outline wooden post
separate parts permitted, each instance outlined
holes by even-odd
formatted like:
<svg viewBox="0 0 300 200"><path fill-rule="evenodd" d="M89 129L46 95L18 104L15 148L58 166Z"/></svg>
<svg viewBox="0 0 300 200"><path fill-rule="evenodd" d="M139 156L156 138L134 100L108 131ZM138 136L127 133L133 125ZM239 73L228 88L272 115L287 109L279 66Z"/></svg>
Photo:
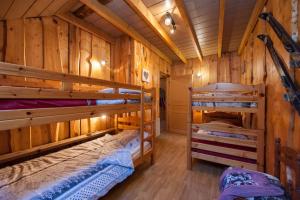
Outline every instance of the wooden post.
<svg viewBox="0 0 300 200"><path fill-rule="evenodd" d="M189 91L188 109L187 124L188 122L187 127L187 169L190 170L192 169L192 161L191 148L191 144L192 126L193 117L192 108L192 89L190 86Z"/></svg>
<svg viewBox="0 0 300 200"><path fill-rule="evenodd" d="M264 84L259 84L261 85L255 86L259 88L257 88L258 94L257 93L258 99L258 107L257 109L258 111L256 115L257 115L257 129L265 130L265 88ZM266 141L265 131L263 131L263 135L261 135L257 138L258 144L258 148L257 152L258 158L257 157L258 165L258 170L260 171L264 171L265 169L265 139Z"/></svg>
<svg viewBox="0 0 300 200"><path fill-rule="evenodd" d="M280 145L281 141L280 138L276 138L275 141L275 153L274 157L275 155L274 170L274 175L278 178L280 179L280 169L281 165L280 167L281 147L281 143Z"/></svg>
<svg viewBox="0 0 300 200"><path fill-rule="evenodd" d="M151 113L152 117L151 115L152 124L151 122L152 130L151 128L152 132L151 140L152 146L151 163L152 164L154 164L155 160L155 145L156 129L156 88L153 88L152 93L151 91L152 101Z"/></svg>
<svg viewBox="0 0 300 200"><path fill-rule="evenodd" d="M144 151L144 89L142 85L141 87L141 95L140 110L141 114L140 119L140 141L141 157L141 161L143 161Z"/></svg>

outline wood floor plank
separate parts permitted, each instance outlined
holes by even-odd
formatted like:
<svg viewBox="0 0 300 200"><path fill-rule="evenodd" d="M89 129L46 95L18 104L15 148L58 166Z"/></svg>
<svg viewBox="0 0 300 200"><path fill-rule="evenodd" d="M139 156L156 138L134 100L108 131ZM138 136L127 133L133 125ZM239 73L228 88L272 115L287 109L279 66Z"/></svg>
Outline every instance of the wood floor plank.
<svg viewBox="0 0 300 200"><path fill-rule="evenodd" d="M101 199L108 200L164 200L168 199L173 200L212 200L217 199L219 194L218 189L218 184L219 178L224 168L223 166L210 163L203 161L195 160L193 164L193 171L186 170L186 137L183 135L168 133L162 133L156 141L156 162L151 167L150 162L145 163L137 168L134 174L122 183L118 185L114 188L104 197Z"/></svg>

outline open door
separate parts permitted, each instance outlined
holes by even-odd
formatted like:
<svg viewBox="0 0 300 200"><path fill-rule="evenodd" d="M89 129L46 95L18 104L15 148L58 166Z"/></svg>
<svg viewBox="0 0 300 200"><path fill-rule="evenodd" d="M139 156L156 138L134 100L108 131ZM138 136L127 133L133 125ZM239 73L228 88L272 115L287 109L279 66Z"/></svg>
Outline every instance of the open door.
<svg viewBox="0 0 300 200"><path fill-rule="evenodd" d="M168 108L167 112L168 120L168 130L171 132L177 133L186 134L187 130L187 125L188 101L188 89L191 85L191 79L192 81L191 75L185 75L187 76L174 77L170 78L169 85L168 98Z"/></svg>
<svg viewBox="0 0 300 200"><path fill-rule="evenodd" d="M167 83L169 78L170 77L163 73L161 73L160 76L160 92L159 96L160 96L159 100L159 104L160 120L160 132L163 133L167 131Z"/></svg>

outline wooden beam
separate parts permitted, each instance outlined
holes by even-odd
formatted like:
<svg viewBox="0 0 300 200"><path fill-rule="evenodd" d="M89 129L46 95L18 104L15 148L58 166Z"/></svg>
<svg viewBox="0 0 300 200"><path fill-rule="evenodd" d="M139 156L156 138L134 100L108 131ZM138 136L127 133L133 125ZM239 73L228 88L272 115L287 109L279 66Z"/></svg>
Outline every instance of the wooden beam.
<svg viewBox="0 0 300 200"><path fill-rule="evenodd" d="M83 91L63 91L55 89L34 88L24 87L1 86L0 87L0 98L3 99L109 99L107 100L116 99L140 99L140 94L128 94L108 93L95 92Z"/></svg>
<svg viewBox="0 0 300 200"><path fill-rule="evenodd" d="M115 42L115 39L106 33L105 33L95 26L73 15L72 13L68 12L66 13L60 13L56 14L56 16L78 27L100 38L112 44L116 43Z"/></svg>
<svg viewBox="0 0 300 200"><path fill-rule="evenodd" d="M176 45L165 31L161 26L154 16L152 15L151 11L147 8L143 2L144 1L136 0L125 0L126 3L134 10L136 14L142 18L143 20L165 43L176 55L183 63L187 63L187 61L185 57L181 51L180 51Z"/></svg>
<svg viewBox="0 0 300 200"><path fill-rule="evenodd" d="M225 5L225 0L220 0L219 3L220 4L219 7L219 19L218 36L218 51L217 53L219 58L221 58L222 54L222 46L223 38L224 22Z"/></svg>
<svg viewBox="0 0 300 200"><path fill-rule="evenodd" d="M172 63L171 59L168 57L162 52L154 46L141 35L128 24L122 19L105 6L101 4L96 0L80 0L81 2L90 8L97 14L102 17L109 22L114 25L114 26L130 36L134 39L142 43L147 47L153 51L168 62L168 63Z"/></svg>
<svg viewBox="0 0 300 200"><path fill-rule="evenodd" d="M77 83L93 85L105 86L115 88L124 88L129 89L140 90L142 86L133 85L124 83L114 82L111 81L94 78L76 75L67 74L63 73L46 70L36 68L22 65L8 63L0 62L0 74L7 75L17 76L30 78L35 78L47 80L52 80L66 82Z"/></svg>
<svg viewBox="0 0 300 200"><path fill-rule="evenodd" d="M184 23L185 25L186 23L186 27L193 41L194 41L193 44L198 56L199 60L202 61L202 57L203 57L199 41L198 40L197 35L195 31L194 27L187 13L186 8L183 2L183 0L175 0L175 2L182 18Z"/></svg>
<svg viewBox="0 0 300 200"><path fill-rule="evenodd" d="M253 30L255 26L258 19L259 14L260 14L263 9L265 4L266 4L267 0L257 0L254 8L251 15L249 20L245 31L242 38L240 45L238 49L238 54L240 55L242 52L248 40L250 34Z"/></svg>

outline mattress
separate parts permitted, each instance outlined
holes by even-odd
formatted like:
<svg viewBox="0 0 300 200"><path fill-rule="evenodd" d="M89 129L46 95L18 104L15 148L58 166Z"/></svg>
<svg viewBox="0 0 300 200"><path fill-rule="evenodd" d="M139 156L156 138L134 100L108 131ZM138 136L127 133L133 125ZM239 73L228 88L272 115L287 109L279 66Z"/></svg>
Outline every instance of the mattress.
<svg viewBox="0 0 300 200"><path fill-rule="evenodd" d="M244 151L252 152L256 152L258 150L254 147L250 147L236 144L226 143L226 140L223 142L218 141L206 140L205 137L201 137L201 139L196 137L192 137L192 142L197 143L203 144L210 145L212 150L206 150L199 148L192 148L192 151L198 153L229 159L248 163L252 164L256 164L258 162L254 159L248 158L232 155L226 154L226 152L217 152L213 151L215 145L217 147L222 147L234 149ZM220 132L218 131L208 131L199 129L196 133L193 133L194 135L209 136L217 137L222 139L223 138L233 138L241 140L255 140L255 137L252 137L242 134Z"/></svg>
<svg viewBox="0 0 300 200"><path fill-rule="evenodd" d="M137 131L127 131L126 135L122 133L113 136L108 134L103 137L56 152L15 165L0 169L0 200L27 199L97 199L107 193L113 186L122 181L134 172L132 159L139 150L127 148L128 143L134 140L138 137Z"/></svg>
<svg viewBox="0 0 300 200"><path fill-rule="evenodd" d="M243 140L256 140L256 138L252 136L246 135L242 133L231 133L216 131L210 131L199 129L196 134L202 135L207 136L205 135L212 136L227 138L233 138Z"/></svg>
<svg viewBox="0 0 300 200"><path fill-rule="evenodd" d="M286 200L288 199L284 189L281 185L279 180L275 177L268 174L250 170L238 168L229 167L228 169L224 171L220 179L220 190L221 194L219 200L235 199L239 197L248 200Z"/></svg>
<svg viewBox="0 0 300 200"><path fill-rule="evenodd" d="M257 107L257 103L253 102L197 102L193 101L192 106L210 107L226 107L243 108L253 108Z"/></svg>

